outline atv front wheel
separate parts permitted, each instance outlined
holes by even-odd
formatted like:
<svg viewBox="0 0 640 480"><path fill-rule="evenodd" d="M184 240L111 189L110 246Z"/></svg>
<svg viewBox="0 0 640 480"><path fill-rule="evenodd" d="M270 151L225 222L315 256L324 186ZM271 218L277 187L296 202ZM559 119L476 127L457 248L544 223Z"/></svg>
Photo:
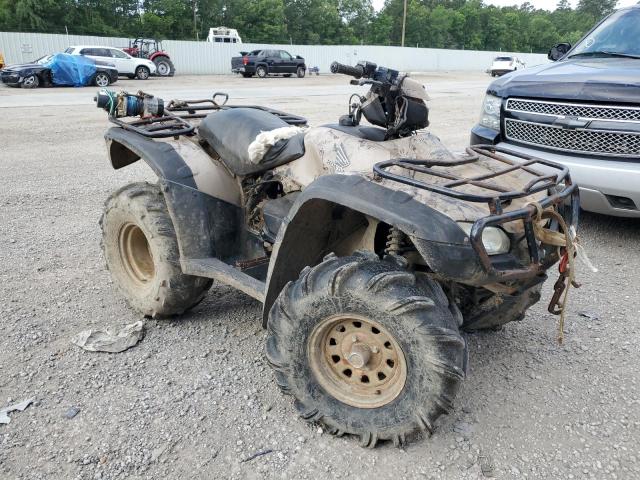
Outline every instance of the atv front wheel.
<svg viewBox="0 0 640 480"><path fill-rule="evenodd" d="M270 310L266 353L281 390L296 397L296 406L304 420L320 422L330 433L358 435L362 445L372 447L380 440L392 440L395 445L402 445L408 437L420 431L431 432L438 417L452 409L453 401L464 375L466 344L458 331L457 321L440 286L426 277L416 277L392 261L381 261L375 254L359 252L352 256L339 258L331 254L321 264L304 270L298 280L287 284Z"/></svg>
<svg viewBox="0 0 640 480"><path fill-rule="evenodd" d="M180 314L198 304L204 297L212 282L210 279L182 274L178 246L175 231L162 194L158 186L145 183L135 183L126 186L114 193L107 201L100 223L103 235L102 246L107 266L115 283L132 308L149 317L166 317Z"/></svg>

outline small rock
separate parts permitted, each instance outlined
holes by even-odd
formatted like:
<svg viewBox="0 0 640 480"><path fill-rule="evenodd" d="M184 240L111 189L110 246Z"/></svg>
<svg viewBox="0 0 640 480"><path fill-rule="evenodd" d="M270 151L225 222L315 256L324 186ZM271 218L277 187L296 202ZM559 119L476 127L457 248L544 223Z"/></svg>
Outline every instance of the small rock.
<svg viewBox="0 0 640 480"><path fill-rule="evenodd" d="M64 417L68 419L71 419L75 417L80 411L80 410L78 407L72 406L64 413Z"/></svg>
<svg viewBox="0 0 640 480"><path fill-rule="evenodd" d="M488 478L492 478L494 475L494 466L493 461L490 455L485 455L478 456L478 460L482 474Z"/></svg>

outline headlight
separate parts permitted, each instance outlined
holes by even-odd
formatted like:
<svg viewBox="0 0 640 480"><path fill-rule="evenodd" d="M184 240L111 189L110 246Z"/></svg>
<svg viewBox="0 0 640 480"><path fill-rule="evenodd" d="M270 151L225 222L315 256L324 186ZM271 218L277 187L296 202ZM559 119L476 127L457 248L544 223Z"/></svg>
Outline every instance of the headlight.
<svg viewBox="0 0 640 480"><path fill-rule="evenodd" d="M484 227L482 238L482 242L486 250L488 255L494 255L508 253L510 249L510 241L508 236L502 229L495 227ZM471 231L473 224L466 222L457 223L465 233L470 236Z"/></svg>
<svg viewBox="0 0 640 480"><path fill-rule="evenodd" d="M502 100L502 98L487 94L484 99L480 119L480 124L488 128L498 131L500 130L500 111Z"/></svg>

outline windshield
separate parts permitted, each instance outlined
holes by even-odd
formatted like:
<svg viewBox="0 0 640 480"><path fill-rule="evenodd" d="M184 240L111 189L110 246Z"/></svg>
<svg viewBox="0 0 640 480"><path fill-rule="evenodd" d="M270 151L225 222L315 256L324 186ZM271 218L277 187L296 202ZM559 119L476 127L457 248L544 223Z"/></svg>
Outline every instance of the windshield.
<svg viewBox="0 0 640 480"><path fill-rule="evenodd" d="M569 56L594 54L595 56L598 52L615 53L629 55L640 55L640 43L638 40L640 37L640 9L635 9L618 11L607 18L583 39L571 52Z"/></svg>

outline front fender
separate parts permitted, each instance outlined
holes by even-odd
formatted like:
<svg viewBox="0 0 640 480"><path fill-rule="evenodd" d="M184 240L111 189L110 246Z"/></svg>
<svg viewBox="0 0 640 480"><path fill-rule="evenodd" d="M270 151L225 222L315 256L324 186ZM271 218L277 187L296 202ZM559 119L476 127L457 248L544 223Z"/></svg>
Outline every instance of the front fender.
<svg viewBox="0 0 640 480"><path fill-rule="evenodd" d="M328 175L319 178L307 187L298 197L280 228L270 261L263 314L263 321L265 325L271 306L286 283L296 279L303 267L315 265L328 253L334 239L340 234L338 225L343 217L345 210L358 212L395 227L412 237L429 244L457 247L456 251L467 253L472 260L474 255L466 236L455 221L434 209L416 200L405 192L386 188L360 175Z"/></svg>

